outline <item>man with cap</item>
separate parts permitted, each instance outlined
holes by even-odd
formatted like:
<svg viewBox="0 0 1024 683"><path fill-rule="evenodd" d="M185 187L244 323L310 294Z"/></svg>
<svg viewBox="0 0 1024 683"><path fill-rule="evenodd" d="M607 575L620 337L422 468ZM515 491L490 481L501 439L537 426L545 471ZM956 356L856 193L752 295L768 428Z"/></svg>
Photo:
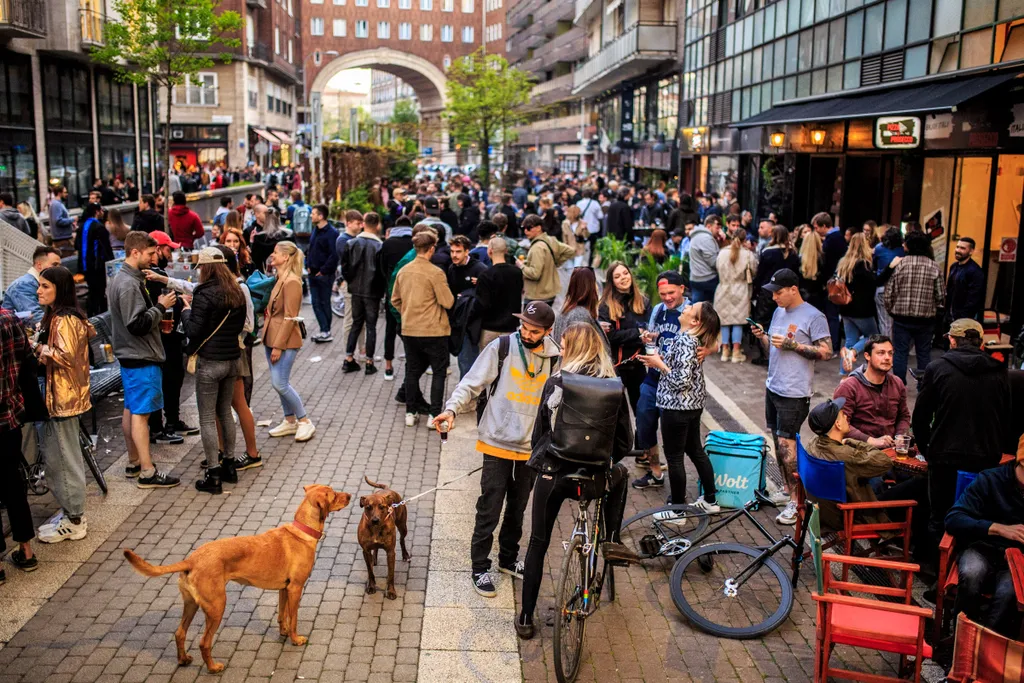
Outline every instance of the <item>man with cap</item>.
<svg viewBox="0 0 1024 683"><path fill-rule="evenodd" d="M843 409L846 401L842 398L828 399L810 411L808 418L809 427L818 436L809 443L809 453L823 460L844 463L847 499L850 503L875 502L877 498L869 480L884 474L892 468L892 461L883 451L864 442L849 437L850 423ZM823 525L833 529L842 529L843 520L836 503L822 499L819 503ZM859 512L858 521L868 523L885 523L890 522L883 511Z"/></svg>
<svg viewBox="0 0 1024 683"><path fill-rule="evenodd" d="M444 421L451 429L457 416L467 410L474 399L485 403L478 424L477 450L482 453L481 493L477 501L475 525L471 544L472 580L475 591L486 597L494 597L496 592L489 570L494 531L504 508L504 519L499 534L498 570L515 578L522 578L523 563L518 559L524 512L537 474L525 465L530 456L533 429L544 384L557 365L558 347L549 336L555 320L555 314L547 303L531 300L516 317L521 321L518 331L497 338L484 348L469 371L456 386L443 411L430 424L439 428Z"/></svg>
<svg viewBox="0 0 1024 683"><path fill-rule="evenodd" d="M932 508L928 530L936 547L942 536L946 514L954 503L958 471L977 472L999 465L1002 453L1012 451L1010 384L1006 367L982 349L982 327L976 320L964 318L953 322L947 334L951 350L929 364L921 381L912 419L912 425L918 449L928 462L928 485Z"/></svg>
<svg viewBox="0 0 1024 683"><path fill-rule="evenodd" d="M962 549L958 560L959 582L954 608L956 613L964 612L971 620L1014 640L1019 636L1019 616L1013 583L1004 550L1024 547L1024 435L1017 444L1015 461L980 473L945 516L946 529L956 540L958 548Z"/></svg>
<svg viewBox="0 0 1024 683"><path fill-rule="evenodd" d="M441 206L437 197L431 195L424 198L422 203L427 216L419 224L431 226L440 234L445 238L441 241L446 244L450 242L453 234L453 228L440 218L441 210Z"/></svg>
<svg viewBox="0 0 1024 683"><path fill-rule="evenodd" d="M796 472L796 437L809 410L815 361L831 359L832 345L827 319L823 313L804 301L799 290L799 278L795 272L785 267L776 272L764 289L770 292L777 306L767 331L759 325L752 326L752 332L769 356L765 406L767 426L774 438L777 458L787 492L791 494ZM776 518L779 523L791 525L797 521L797 503L791 497L785 508Z"/></svg>

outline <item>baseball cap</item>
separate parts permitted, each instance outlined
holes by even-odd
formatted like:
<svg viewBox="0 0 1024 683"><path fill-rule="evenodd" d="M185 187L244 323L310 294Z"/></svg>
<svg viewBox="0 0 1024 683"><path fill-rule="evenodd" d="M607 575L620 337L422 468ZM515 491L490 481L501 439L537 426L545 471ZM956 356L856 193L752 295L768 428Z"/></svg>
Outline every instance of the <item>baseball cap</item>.
<svg viewBox="0 0 1024 683"><path fill-rule="evenodd" d="M816 406L810 412L808 418L808 424L813 432L819 435L823 435L828 433L834 425L838 416L846 402L845 398L841 398L830 399Z"/></svg>
<svg viewBox="0 0 1024 683"><path fill-rule="evenodd" d="M546 329L551 328L555 320L555 315L551 307L546 303L542 301L529 301L523 308L523 312L519 314L513 314L519 319L530 324Z"/></svg>
<svg viewBox="0 0 1024 683"><path fill-rule="evenodd" d="M157 230L150 233L150 236L156 241L159 246L169 246L173 249L179 249L181 245L179 243L172 241L170 237L166 232Z"/></svg>
<svg viewBox="0 0 1024 683"><path fill-rule="evenodd" d="M966 337L968 332L975 331L978 337L982 337L984 333L983 328L976 320L967 318L962 318L954 321L951 325L947 334L950 336L961 338Z"/></svg>
<svg viewBox="0 0 1024 683"><path fill-rule="evenodd" d="M772 292L776 292L783 288L799 286L799 278L795 272L788 268L784 268L775 272L769 283L763 285L763 289Z"/></svg>
<svg viewBox="0 0 1024 683"><path fill-rule="evenodd" d="M428 215L433 215L435 216L440 214L440 206L438 200L435 196L427 196L422 202L425 210Z"/></svg>
<svg viewBox="0 0 1024 683"><path fill-rule="evenodd" d="M215 247L205 247L200 251L197 264L200 265L220 263L226 263L226 259L222 251Z"/></svg>
<svg viewBox="0 0 1024 683"><path fill-rule="evenodd" d="M657 277L656 284L660 284L664 280L667 284L681 286L685 286L685 280L679 272L672 270L661 272Z"/></svg>

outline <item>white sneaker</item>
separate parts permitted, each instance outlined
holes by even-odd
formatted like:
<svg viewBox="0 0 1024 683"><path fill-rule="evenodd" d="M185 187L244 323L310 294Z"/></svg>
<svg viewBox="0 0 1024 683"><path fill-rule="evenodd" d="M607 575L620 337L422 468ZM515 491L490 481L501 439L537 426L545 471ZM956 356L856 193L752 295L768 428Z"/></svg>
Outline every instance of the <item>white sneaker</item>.
<svg viewBox="0 0 1024 683"><path fill-rule="evenodd" d="M426 370L426 374L431 376L434 374L433 371L432 367L428 367Z"/></svg>
<svg viewBox="0 0 1024 683"><path fill-rule="evenodd" d="M408 427L414 427L417 423L419 418L418 414L412 413L406 413L405 418L405 425Z"/></svg>
<svg viewBox="0 0 1024 683"><path fill-rule="evenodd" d="M790 495L780 488L776 488L768 492L767 498L775 505L780 506L787 504L790 500Z"/></svg>
<svg viewBox="0 0 1024 683"><path fill-rule="evenodd" d="M434 430L434 428L431 424L434 419L434 415L428 415L428 417L426 421L426 426L428 430Z"/></svg>
<svg viewBox="0 0 1024 683"><path fill-rule="evenodd" d="M67 540L80 540L86 537L87 533L87 525L84 516L78 525L71 522L70 518L63 516L55 527L41 530L37 536L40 541L46 543L58 543Z"/></svg>
<svg viewBox="0 0 1024 683"><path fill-rule="evenodd" d="M60 522L64 515L63 510L61 509L47 520L44 524L40 525L38 531L41 533L46 530L55 528Z"/></svg>
<svg viewBox="0 0 1024 683"><path fill-rule="evenodd" d="M689 519L683 512L670 510L665 510L654 514L653 516L656 521L674 524L680 526L687 526L689 523Z"/></svg>
<svg viewBox="0 0 1024 683"><path fill-rule="evenodd" d="M797 510L797 505L796 501L790 500L783 511L777 515L776 519L777 523L785 525L795 525L798 517Z"/></svg>
<svg viewBox="0 0 1024 683"><path fill-rule="evenodd" d="M720 512L721 508L717 503L710 503L705 500L703 496L700 496L693 504L694 507L708 513L715 513Z"/></svg>
<svg viewBox="0 0 1024 683"><path fill-rule="evenodd" d="M290 422L284 419L279 425L269 430L268 434L272 437L282 437L296 434L298 427L297 422Z"/></svg>
<svg viewBox="0 0 1024 683"><path fill-rule="evenodd" d="M312 422L308 421L303 422L298 422L295 432L295 442L304 442L311 439L315 432L315 427Z"/></svg>

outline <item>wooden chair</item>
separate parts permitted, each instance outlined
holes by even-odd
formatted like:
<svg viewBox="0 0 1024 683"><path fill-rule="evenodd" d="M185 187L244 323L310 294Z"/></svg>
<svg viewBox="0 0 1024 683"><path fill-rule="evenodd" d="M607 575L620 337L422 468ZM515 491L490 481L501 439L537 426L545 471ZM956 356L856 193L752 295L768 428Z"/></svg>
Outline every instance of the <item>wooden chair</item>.
<svg viewBox="0 0 1024 683"><path fill-rule="evenodd" d="M817 590L812 596L817 605L815 683L826 683L830 677L879 683L883 681L919 681L923 659L932 655L932 649L924 640L925 620L933 615L931 611L911 604L913 575L920 568L915 564L841 555L824 554L817 504L808 504L808 529L817 576ZM876 673L862 672L832 667L829 662L835 645L844 645L900 655L898 677L884 676ZM878 586L834 580L831 565L837 563L847 566L860 566L900 573L904 577L900 587ZM842 592L856 592L901 599L899 603L848 596Z"/></svg>
<svg viewBox="0 0 1024 683"><path fill-rule="evenodd" d="M962 613L957 616L957 624L952 667L946 680L956 683L1024 683L1024 642L1014 641L973 622Z"/></svg>
<svg viewBox="0 0 1024 683"><path fill-rule="evenodd" d="M867 541L869 545L866 556L908 562L910 558L912 512L917 503L912 500L882 501L847 503L845 465L841 462L827 461L813 456L805 450L798 435L796 440L798 473L800 483L798 495L798 517L795 536L799 538L804 524L807 508L802 499L805 493L818 500L828 500L836 503L843 517L843 527L824 543L824 550L839 545L844 555L854 556L856 541ZM877 511L905 509L904 521L881 523L864 523L856 521L856 513L864 511ZM902 555L889 554L888 549L894 541L902 541ZM848 566L843 566L843 580L848 580Z"/></svg>

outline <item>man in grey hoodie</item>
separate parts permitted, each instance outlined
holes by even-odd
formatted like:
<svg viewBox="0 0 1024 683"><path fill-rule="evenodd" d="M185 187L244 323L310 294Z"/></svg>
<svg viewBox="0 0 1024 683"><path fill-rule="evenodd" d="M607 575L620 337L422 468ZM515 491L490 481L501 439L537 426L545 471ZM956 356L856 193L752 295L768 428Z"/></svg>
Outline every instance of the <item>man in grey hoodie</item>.
<svg viewBox="0 0 1024 683"><path fill-rule="evenodd" d="M13 195L8 192L0 192L0 219L6 222L27 235L31 235L28 224L24 217L18 212Z"/></svg>
<svg viewBox="0 0 1024 683"><path fill-rule="evenodd" d="M719 251L717 236L721 229L717 216L708 217L705 225L697 225L690 234L690 283L692 294L691 299L693 304L703 301L713 301L715 290L719 282L716 263Z"/></svg>
<svg viewBox="0 0 1024 683"><path fill-rule="evenodd" d="M483 455L483 469L471 549L473 586L478 593L486 597L495 597L496 591L489 573L493 536L504 506L505 514L499 536L499 571L522 580L523 563L518 559L524 512L537 474L525 465L531 454L531 439L541 395L545 382L555 368L560 351L549 335L555 319L554 311L544 302L531 300L517 316L521 321L520 329L507 337L502 358L503 337L499 337L486 346L473 365L454 390L443 411L430 424L438 428L444 421L451 429L457 415L468 409L474 399L486 392L487 402L479 421L477 448Z"/></svg>
<svg viewBox="0 0 1024 683"><path fill-rule="evenodd" d="M161 321L177 300L174 293L163 294L152 302L146 288L146 280L142 271L149 269L155 257L158 242L143 231L130 231L125 239L125 257L122 267L106 287L114 354L120 364L124 396L122 425L129 456L129 464L125 470L126 478L138 478L138 488L169 488L179 485L179 479L157 470L150 456L148 414L163 409L162 378L161 367L166 358L161 336Z"/></svg>

